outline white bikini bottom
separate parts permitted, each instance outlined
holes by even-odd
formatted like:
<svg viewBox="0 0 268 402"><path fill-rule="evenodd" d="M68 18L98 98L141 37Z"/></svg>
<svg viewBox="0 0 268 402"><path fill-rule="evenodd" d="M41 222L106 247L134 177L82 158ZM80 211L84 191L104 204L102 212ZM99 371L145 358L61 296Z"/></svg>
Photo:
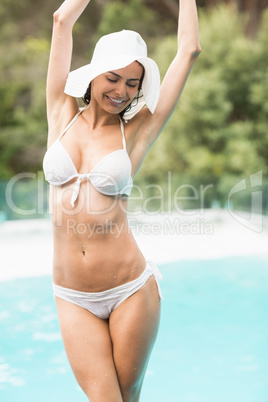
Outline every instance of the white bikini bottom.
<svg viewBox="0 0 268 402"><path fill-rule="evenodd" d="M101 319L107 319L114 309L115 309L125 300L140 289L144 285L151 275L154 275L157 285L160 299L163 299L161 292L160 286L158 281L162 279L162 276L156 265L151 261L147 259L145 269L139 277L134 280L114 288L105 291L92 293L78 291L53 284L54 295L64 300L77 305L89 311Z"/></svg>

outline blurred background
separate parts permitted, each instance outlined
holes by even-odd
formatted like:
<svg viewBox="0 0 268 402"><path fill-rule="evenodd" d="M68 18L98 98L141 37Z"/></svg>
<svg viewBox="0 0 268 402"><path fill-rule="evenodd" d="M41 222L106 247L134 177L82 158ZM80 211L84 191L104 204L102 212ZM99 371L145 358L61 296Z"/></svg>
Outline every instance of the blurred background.
<svg viewBox="0 0 268 402"><path fill-rule="evenodd" d="M202 53L192 71L179 104L161 136L149 153L135 183L143 188L146 196L153 196L157 188L146 185L154 183L166 188L168 180L168 172L172 172L172 189L184 186L181 194L186 198L180 202L182 208L200 208L200 200L194 199L190 185L196 188L210 186L204 197L204 208L226 207L229 192L236 183L257 172L262 172L262 213L268 214L268 184L267 180L268 136L267 126L268 112L268 51L268 0L198 0ZM40 218L47 216L47 184L43 182L42 161L46 148L47 128L45 102L45 85L52 25L52 14L62 2L53 0L16 2L12 0L2 0L0 4L0 106L0 220ZM74 27L74 52L72 69L89 62L95 42L101 35L126 28L138 31L147 42L149 54L158 63L162 78L176 52L176 37L178 6L178 0L129 0L119 1L93 0ZM251 190L247 187L232 199L233 208L248 211L251 207ZM8 205L5 192L11 178L12 199L19 210ZM26 214L18 213L22 209L34 211ZM129 208L136 208L132 201Z"/></svg>

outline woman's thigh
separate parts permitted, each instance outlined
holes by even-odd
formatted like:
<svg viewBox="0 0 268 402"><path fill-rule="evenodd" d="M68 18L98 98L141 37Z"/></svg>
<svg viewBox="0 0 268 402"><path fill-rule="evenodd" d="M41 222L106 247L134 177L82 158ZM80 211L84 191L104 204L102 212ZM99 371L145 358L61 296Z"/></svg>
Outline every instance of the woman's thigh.
<svg viewBox="0 0 268 402"><path fill-rule="evenodd" d="M102 320L86 310L76 305L55 297L58 313L61 332L63 341L67 356L74 374L79 384L88 397L90 401L107 402L122 402L122 398L113 359L112 344L107 321Z"/></svg>
<svg viewBox="0 0 268 402"><path fill-rule="evenodd" d="M151 276L142 288L127 299L114 310L110 317L109 325L113 346L114 361L124 402L135 402L139 400L139 396L144 376L150 355L152 349L157 335L159 325L160 313L160 300L157 285L153 276Z"/></svg>

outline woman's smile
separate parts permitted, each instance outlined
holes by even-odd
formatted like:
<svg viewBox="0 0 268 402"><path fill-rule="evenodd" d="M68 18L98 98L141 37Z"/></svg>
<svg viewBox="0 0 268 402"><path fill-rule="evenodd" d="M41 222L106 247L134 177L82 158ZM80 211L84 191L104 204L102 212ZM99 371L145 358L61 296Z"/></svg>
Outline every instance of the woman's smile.
<svg viewBox="0 0 268 402"><path fill-rule="evenodd" d="M126 100L122 99L118 99L111 97L107 95L105 95L109 102L110 103L118 107L120 107L126 103Z"/></svg>

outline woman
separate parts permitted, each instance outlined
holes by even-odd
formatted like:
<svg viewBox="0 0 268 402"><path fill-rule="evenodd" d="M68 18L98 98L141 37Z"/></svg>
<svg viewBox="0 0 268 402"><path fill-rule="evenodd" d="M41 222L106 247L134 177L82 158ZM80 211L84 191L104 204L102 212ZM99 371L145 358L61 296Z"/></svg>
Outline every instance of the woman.
<svg viewBox="0 0 268 402"><path fill-rule="evenodd" d="M47 180L51 183L50 206L54 237L54 262L53 285L62 336L66 352L75 377L90 401L103 402L138 402L149 357L156 337L159 323L161 294L158 281L161 275L153 263L145 260L129 228L126 213L128 196L132 186L132 179L139 169L146 154L159 135L177 103L189 73L200 51L197 14L195 0L181 0L178 35L178 51L160 87L158 69L154 61L147 57L146 45L139 35L132 31L122 31L105 36L97 43L91 63L69 74L72 51L72 28L90 0L66 0L55 13L47 83L48 149L44 159L44 169ZM76 97L84 97L87 107L79 110Z"/></svg>

